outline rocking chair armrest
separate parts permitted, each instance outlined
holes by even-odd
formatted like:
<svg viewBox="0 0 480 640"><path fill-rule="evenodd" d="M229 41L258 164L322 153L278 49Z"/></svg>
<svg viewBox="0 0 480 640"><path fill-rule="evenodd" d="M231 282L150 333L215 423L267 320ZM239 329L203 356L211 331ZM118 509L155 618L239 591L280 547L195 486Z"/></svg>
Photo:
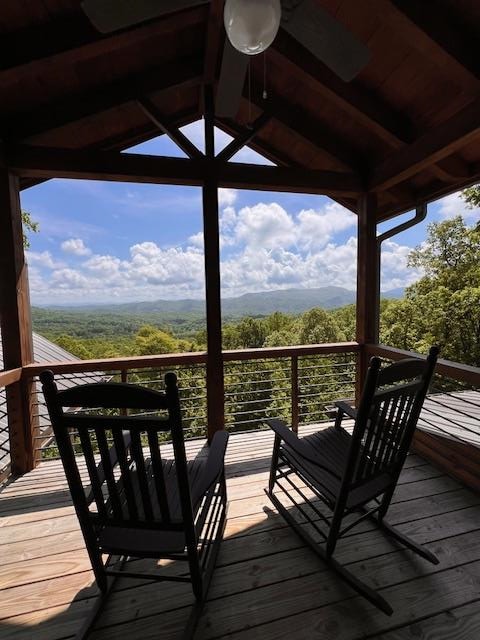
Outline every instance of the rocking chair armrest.
<svg viewBox="0 0 480 640"><path fill-rule="evenodd" d="M282 440L299 456L315 466L323 469L335 477L340 479L338 472L324 463L319 461L312 453L310 447L305 444L296 434L287 427L286 423L278 419L266 419L265 421L272 429L278 437Z"/></svg>
<svg viewBox="0 0 480 640"><path fill-rule="evenodd" d="M223 471L224 467L224 459L229 436L227 432L223 430L215 433L212 439L209 450L207 461L200 477L192 488L192 504L194 508L217 480Z"/></svg>
<svg viewBox="0 0 480 640"><path fill-rule="evenodd" d="M339 400L334 403L337 408L343 413L347 415L352 419L356 419L357 412L356 408L351 405L347 402L342 400Z"/></svg>

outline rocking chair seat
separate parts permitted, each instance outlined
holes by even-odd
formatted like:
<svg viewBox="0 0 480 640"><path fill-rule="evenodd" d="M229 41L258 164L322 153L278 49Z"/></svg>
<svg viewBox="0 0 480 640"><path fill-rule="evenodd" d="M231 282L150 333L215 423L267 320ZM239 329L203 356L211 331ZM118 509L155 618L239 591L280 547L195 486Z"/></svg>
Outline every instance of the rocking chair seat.
<svg viewBox="0 0 480 640"><path fill-rule="evenodd" d="M124 549L129 549L129 555L141 557L163 557L167 554L182 553L186 543L183 531L160 531L154 528L141 530L119 526L106 526L98 534L99 544L105 552L116 554L125 553ZM163 476L165 484L165 491L172 525L178 524L182 522L181 506L178 493L178 484L175 461L162 459ZM154 518L159 520L161 516L159 507L155 500L155 480L151 458L145 458L145 469ZM204 474L207 461L205 457L186 462L190 487L195 487ZM140 520L148 527L148 523L145 519L137 470L133 467L130 476ZM117 482L118 494L124 509L127 504L124 484L121 479ZM111 502L107 501L106 506L109 517L114 517ZM197 516L201 502L194 506L193 514L194 520Z"/></svg>
<svg viewBox="0 0 480 640"><path fill-rule="evenodd" d="M296 470L297 474L319 491L333 505L338 497L342 482L344 470L346 466L348 453L350 448L351 436L344 428L331 427L299 439L303 444L308 446L312 454L311 459L304 459L292 446L282 443L281 456ZM364 504L385 491L392 481L391 474L385 473L354 488L349 492L346 504L348 510ZM311 460L315 459L316 464Z"/></svg>

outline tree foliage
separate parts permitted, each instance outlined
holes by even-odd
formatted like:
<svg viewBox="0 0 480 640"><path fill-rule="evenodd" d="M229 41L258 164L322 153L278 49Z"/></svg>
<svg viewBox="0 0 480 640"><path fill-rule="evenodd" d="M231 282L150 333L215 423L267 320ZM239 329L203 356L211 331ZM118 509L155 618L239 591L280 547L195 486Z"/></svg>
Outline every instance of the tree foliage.
<svg viewBox="0 0 480 640"><path fill-rule="evenodd" d="M475 185L462 190L462 196L465 201L470 208L480 207L480 185Z"/></svg>
<svg viewBox="0 0 480 640"><path fill-rule="evenodd" d="M419 281L407 288L405 298L387 305L382 315L381 332L381 342L409 350L425 352L432 343L438 344L444 358L480 367L480 226L468 227L461 217L429 225L427 241L412 252L409 261L410 265L421 269L425 274Z"/></svg>
<svg viewBox="0 0 480 640"><path fill-rule="evenodd" d="M37 233L39 230L39 226L38 222L33 221L30 213L26 211L22 211L21 216L22 216L23 234L23 243L24 249L30 248L30 242L27 233Z"/></svg>

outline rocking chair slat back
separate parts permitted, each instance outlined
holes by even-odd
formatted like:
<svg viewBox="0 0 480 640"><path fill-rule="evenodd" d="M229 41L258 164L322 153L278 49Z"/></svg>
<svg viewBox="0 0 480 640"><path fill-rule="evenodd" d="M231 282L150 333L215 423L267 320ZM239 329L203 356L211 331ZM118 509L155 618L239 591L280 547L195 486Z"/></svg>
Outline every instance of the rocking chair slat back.
<svg viewBox="0 0 480 640"><path fill-rule="evenodd" d="M80 523L98 526L148 527L181 530L185 522L193 524L190 490L176 378L173 374L166 374L166 394L124 383L103 383L81 386L58 392L51 372L43 372L42 379L45 397L52 419L52 424L72 495L82 496L81 500L75 503ZM171 431L175 460L175 479L167 478L172 466L162 460L159 444L159 434ZM171 509L172 495L178 495L179 501L173 523ZM88 481L79 464L83 458L88 474ZM78 442L72 443L72 429L78 433ZM140 408L147 413L131 413ZM172 494L169 500L167 486ZM149 454L146 459L144 445Z"/></svg>
<svg viewBox="0 0 480 640"><path fill-rule="evenodd" d="M381 474L388 473L395 477L400 471L405 461L436 361L437 351L433 348L426 362L415 359L402 360L379 371L380 363L379 358L372 358L363 395L354 429L346 474L349 486L358 486L373 479Z"/></svg>

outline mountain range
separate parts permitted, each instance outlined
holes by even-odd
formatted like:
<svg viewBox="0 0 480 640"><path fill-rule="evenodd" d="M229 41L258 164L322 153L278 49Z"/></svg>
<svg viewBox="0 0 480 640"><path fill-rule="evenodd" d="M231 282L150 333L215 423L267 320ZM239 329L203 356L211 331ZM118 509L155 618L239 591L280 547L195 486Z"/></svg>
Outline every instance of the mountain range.
<svg viewBox="0 0 480 640"><path fill-rule="evenodd" d="M355 302L355 292L341 287L333 286L311 289L288 289L245 294L238 297L222 298L222 312L224 317L236 318L246 316L261 316L268 315L276 311L293 314L302 313L314 307L320 307L326 309L338 308ZM155 301L134 302L111 305L94 305L51 307L49 308L80 312L95 312L119 314L150 314L154 313L179 314L205 314L205 301L196 299L168 300L159 299ZM381 294L383 298L403 298L404 289L395 289Z"/></svg>

